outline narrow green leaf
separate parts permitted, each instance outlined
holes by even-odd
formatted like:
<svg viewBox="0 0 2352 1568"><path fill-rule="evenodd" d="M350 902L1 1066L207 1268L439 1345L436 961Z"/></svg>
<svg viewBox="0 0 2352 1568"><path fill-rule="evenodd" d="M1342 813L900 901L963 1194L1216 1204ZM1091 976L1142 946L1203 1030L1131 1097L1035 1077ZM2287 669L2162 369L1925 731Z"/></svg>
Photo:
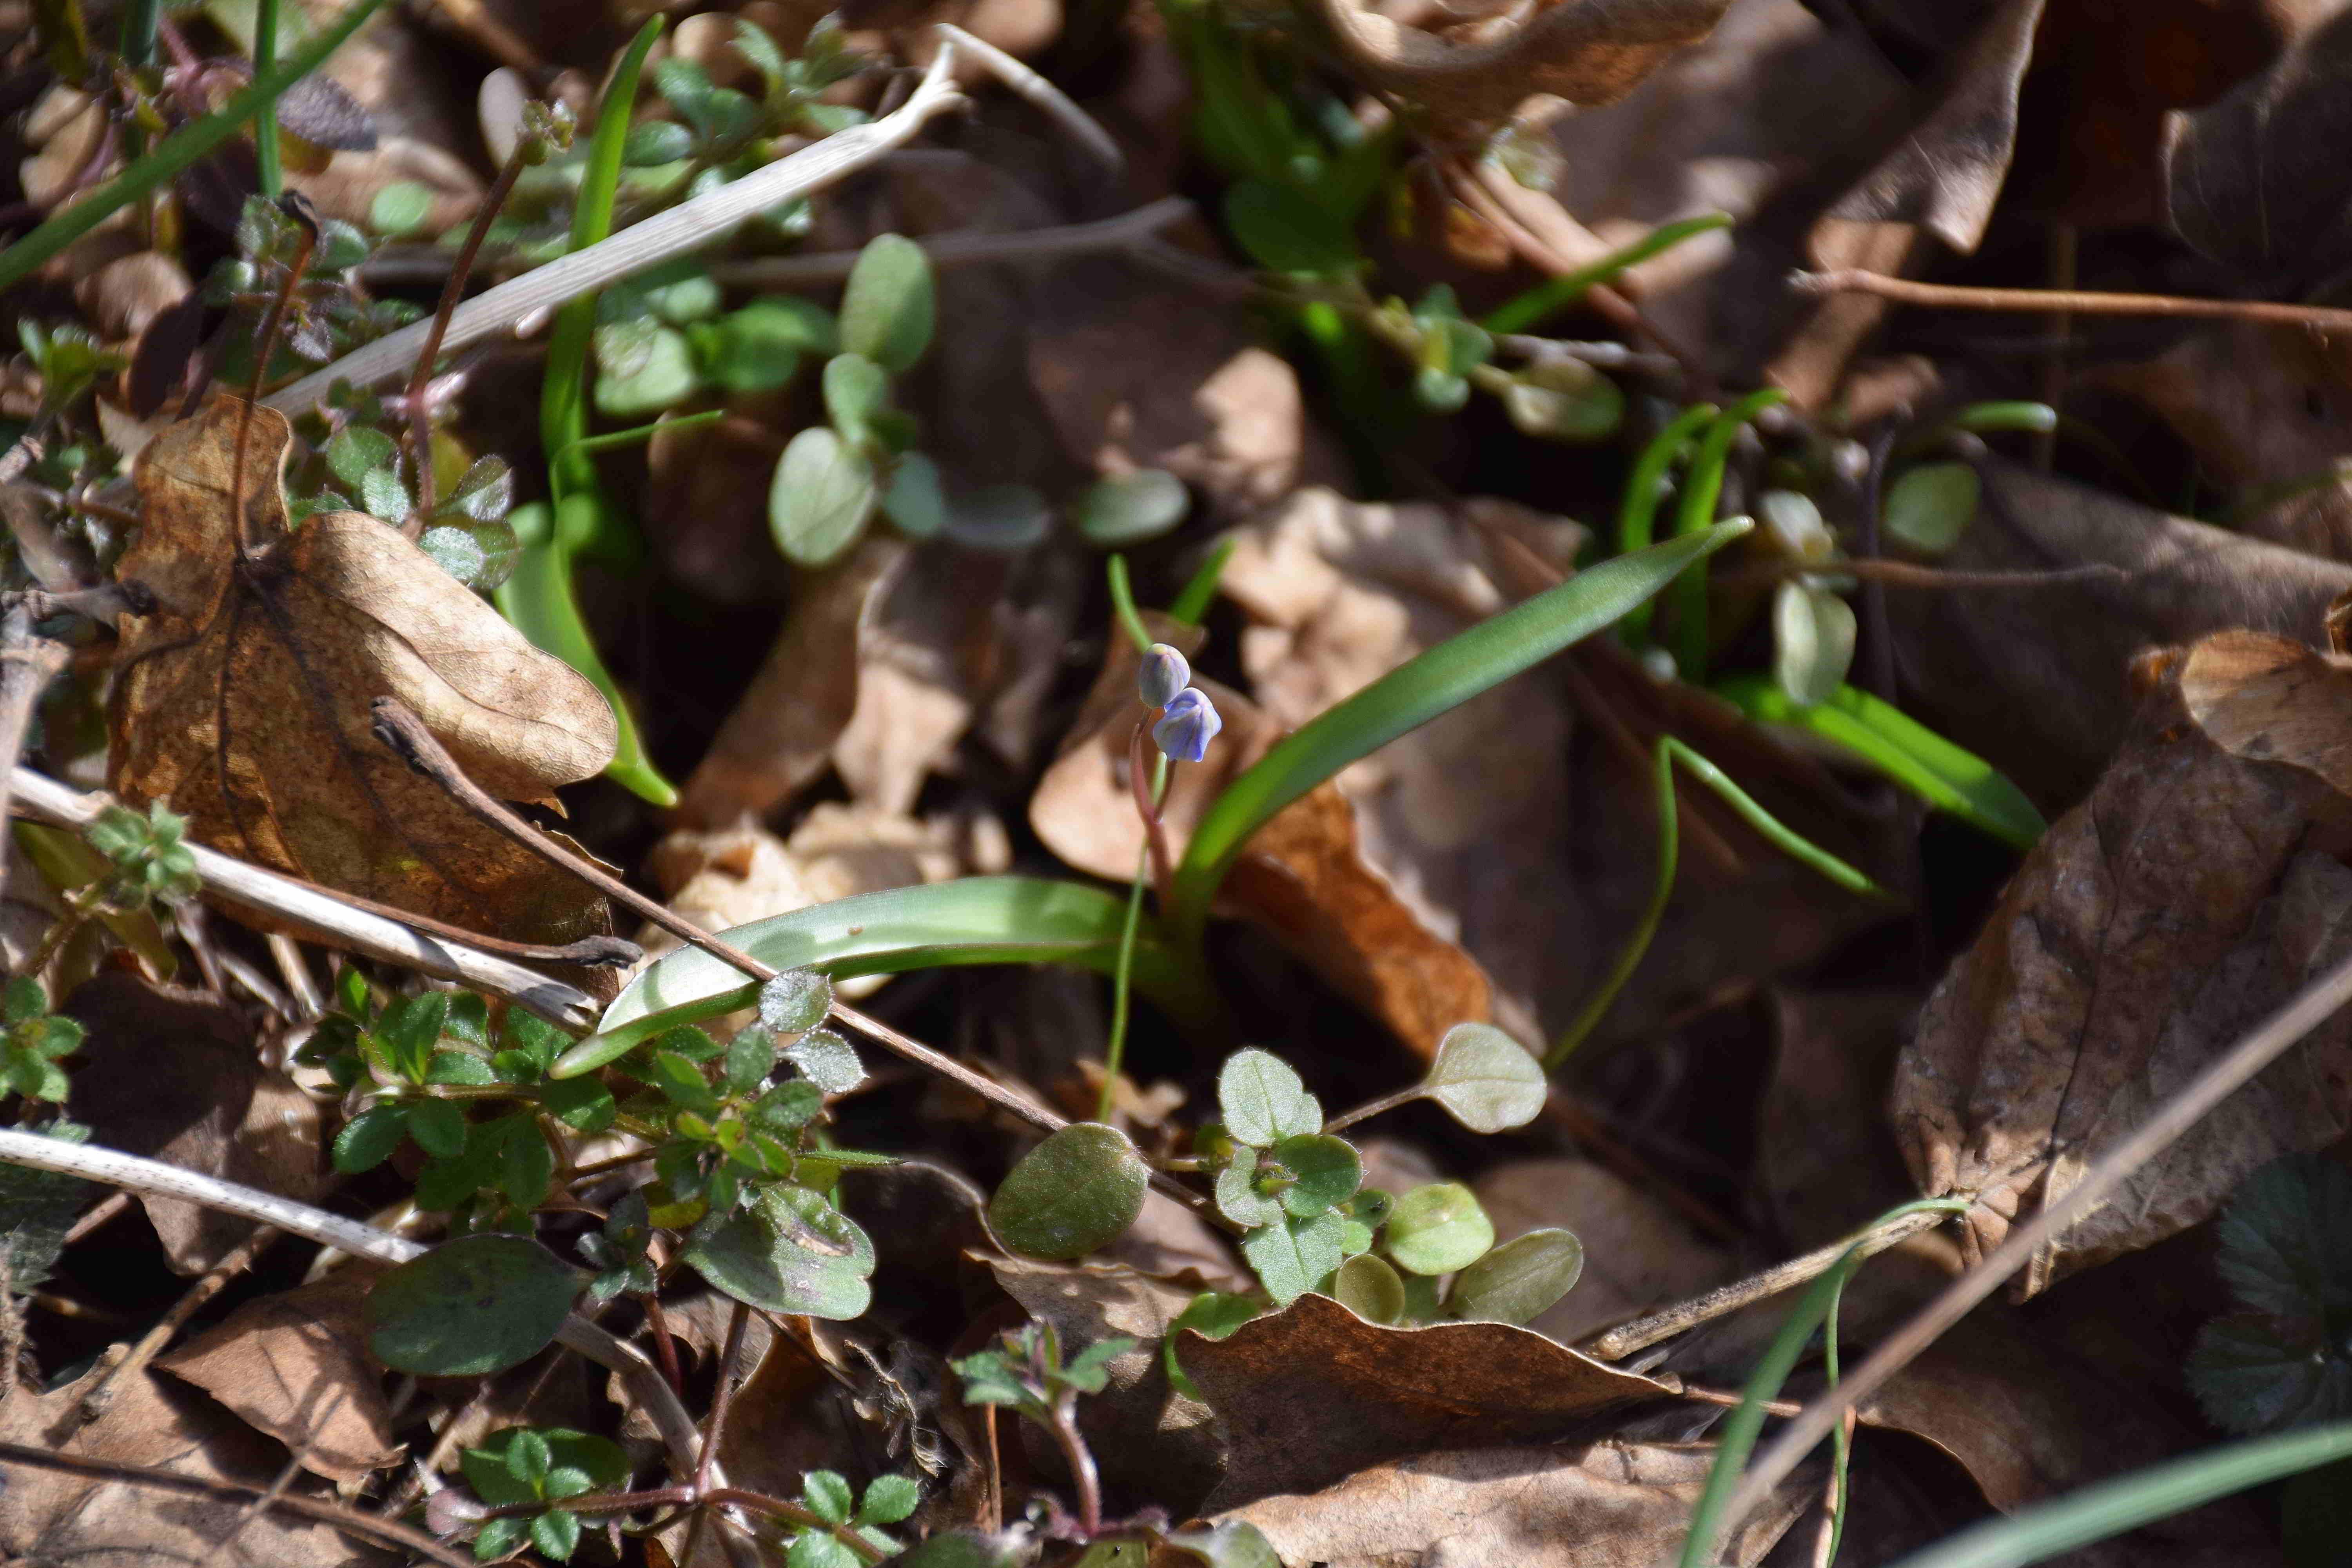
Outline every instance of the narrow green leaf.
<svg viewBox="0 0 2352 1568"><path fill-rule="evenodd" d="M1555 314L1576 304L1594 286L1611 281L1628 268L1697 234L1731 226L1736 220L1728 214L1717 211L1662 226L1647 235L1578 269L1554 278L1523 293L1486 316L1482 323L1488 331L1499 334L1528 332Z"/></svg>
<svg viewBox="0 0 2352 1568"><path fill-rule="evenodd" d="M587 1279L530 1237L480 1233L449 1241L378 1278L364 1306L371 1352L394 1370L426 1375L484 1375L519 1364L552 1341Z"/></svg>
<svg viewBox="0 0 2352 1568"><path fill-rule="evenodd" d="M1841 686L1819 705L1804 708L1791 701L1769 678L1739 677L1717 684L1715 690L1757 721L1790 725L1840 747L1936 807L1948 812L2020 850L2030 848L2046 828L2047 823L2022 792L1989 763L1922 726L1888 703L1850 686Z"/></svg>
<svg viewBox="0 0 2352 1568"><path fill-rule="evenodd" d="M1324 274L1346 269L1357 258L1357 247L1346 226L1321 206L1290 188L1261 180L1241 180L1228 188L1222 201L1223 216L1235 240L1257 265L1272 271L1300 274Z"/></svg>
<svg viewBox="0 0 2352 1568"><path fill-rule="evenodd" d="M779 970L820 969L835 977L971 963L1070 963L1108 973L1114 965L1125 909L1120 899L1095 888L1043 879L973 878L851 897L721 932L726 941ZM640 974L606 1010L603 1031L566 1051L551 1071L557 1078L573 1077L615 1059L636 1044L673 1027L755 1005L760 985L700 949L688 947L668 955ZM1188 1017L1198 1016L1206 1002L1149 921L1136 952L1134 977L1137 987Z"/></svg>
<svg viewBox="0 0 2352 1568"><path fill-rule="evenodd" d="M1601 563L1455 636L1345 700L1288 736L1221 794L1196 826L1176 877L1170 923L1183 942L1197 940L1219 884L1254 832L1282 809L1354 761L1597 631L1652 597L1684 570L1748 531L1749 524L1733 521Z"/></svg>
<svg viewBox="0 0 2352 1568"><path fill-rule="evenodd" d="M1118 1237L1139 1216L1149 1184L1149 1167L1126 1134L1100 1123L1075 1123L1056 1131L1016 1164L999 1186L988 1207L988 1224L1000 1241L1013 1249L1036 1258L1057 1260L1079 1258Z"/></svg>
<svg viewBox="0 0 2352 1568"><path fill-rule="evenodd" d="M2089 1545L2259 1485L2352 1457L2352 1420L2230 1445L2138 1470L1965 1531L1931 1548L1903 1559L1896 1568L2018 1568Z"/></svg>

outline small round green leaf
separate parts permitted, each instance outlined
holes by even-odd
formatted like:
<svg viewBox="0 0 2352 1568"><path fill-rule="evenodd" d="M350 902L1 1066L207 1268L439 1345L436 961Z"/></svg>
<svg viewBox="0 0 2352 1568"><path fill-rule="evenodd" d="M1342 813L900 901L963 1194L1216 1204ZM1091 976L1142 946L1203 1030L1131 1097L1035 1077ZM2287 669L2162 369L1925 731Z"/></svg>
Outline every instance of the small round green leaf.
<svg viewBox="0 0 2352 1568"><path fill-rule="evenodd" d="M1373 1254L1364 1253L1349 1258L1337 1271L1332 1279L1331 1296L1365 1321L1381 1324L1394 1324L1402 1314L1406 1304L1404 1283L1390 1263Z"/></svg>
<svg viewBox="0 0 2352 1568"><path fill-rule="evenodd" d="M1467 1186L1450 1183L1423 1185L1397 1197L1385 1228L1385 1248L1397 1266L1414 1274L1433 1277L1465 1268L1485 1254L1494 1242L1493 1225Z"/></svg>
<svg viewBox="0 0 2352 1568"><path fill-rule="evenodd" d="M1958 461L1918 465L1901 475L1887 490L1883 510L1883 525L1886 534L1923 554L1940 554L1951 549L1976 515L1981 485L1973 468Z"/></svg>
<svg viewBox="0 0 2352 1568"><path fill-rule="evenodd" d="M761 1026L781 1034L797 1034L814 1028L824 1020L834 1001L831 979L819 971L800 969L786 971L763 983L759 990L758 1009Z"/></svg>
<svg viewBox="0 0 2352 1568"><path fill-rule="evenodd" d="M822 375L822 392L828 417L844 440L861 447L867 445L866 433L870 418L887 404L890 386L888 374L874 362L854 353L835 355L827 362Z"/></svg>
<svg viewBox="0 0 2352 1568"><path fill-rule="evenodd" d="M1526 1125L1542 1111L1549 1085L1539 1063L1510 1036L1491 1025L1471 1022L1449 1028L1440 1042L1423 1090L1465 1127L1481 1133L1496 1133Z"/></svg>
<svg viewBox="0 0 2352 1568"><path fill-rule="evenodd" d="M1222 205L1226 225L1235 239L1256 265L1279 272L1315 273L1345 268L1355 259L1356 247L1346 226L1327 210L1291 189L1262 180L1244 179L1227 188Z"/></svg>
<svg viewBox="0 0 2352 1568"><path fill-rule="evenodd" d="M1465 1320L1498 1321L1524 1325L1541 1314L1576 1285L1583 1266L1584 1253L1580 1238L1565 1229L1549 1228L1528 1233L1497 1247L1461 1270L1452 1287L1447 1302L1454 1315Z"/></svg>
<svg viewBox="0 0 2352 1568"><path fill-rule="evenodd" d="M787 558L803 566L822 566L836 559L853 543L877 504L878 489L872 465L829 427L816 426L800 431L786 447L775 470L769 500L770 525L778 545Z"/></svg>
<svg viewBox="0 0 2352 1568"><path fill-rule="evenodd" d="M1053 1261L1078 1258L1118 1237L1140 1215L1149 1183L1149 1170L1140 1153L1124 1133L1100 1123L1084 1122L1060 1128L1014 1166L999 1187L988 1208L988 1223L1000 1241L1015 1251Z"/></svg>
<svg viewBox="0 0 2352 1568"><path fill-rule="evenodd" d="M840 341L845 351L860 355L894 373L904 373L920 358L932 335L935 310L934 288L930 262L920 246L900 235L885 234L869 242L859 256L847 284L840 313Z"/></svg>
<svg viewBox="0 0 2352 1568"><path fill-rule="evenodd" d="M1149 468L1099 481L1082 494L1074 510L1078 529L1090 542L1108 548L1119 548L1160 536L1181 521L1190 505L1190 493L1181 479L1162 469Z"/></svg>
<svg viewBox="0 0 2352 1568"><path fill-rule="evenodd" d="M1537 438L1566 442L1592 442L1613 435L1622 422L1625 397L1616 383L1582 361L1564 359L1528 366L1517 374L1502 398L1507 416L1522 433Z"/></svg>
<svg viewBox="0 0 2352 1568"><path fill-rule="evenodd" d="M864 1231L817 1192L805 1187L779 1183L760 1187L751 1207L738 1215L708 1220L696 1228L681 1256L722 1293L764 1310L845 1321L863 1314L871 1300L867 1279L876 1266L875 1247Z"/></svg>
<svg viewBox="0 0 2352 1568"><path fill-rule="evenodd" d="M1220 1112L1228 1132L1237 1142L1267 1149L1284 1138L1319 1131L1323 1121L1319 1103L1305 1089L1301 1079L1287 1064L1266 1051L1249 1047L1232 1055L1220 1070L1218 1084Z"/></svg>
<svg viewBox="0 0 2352 1568"><path fill-rule="evenodd" d="M790 296L757 300L711 323L698 339L708 372L718 384L731 393L752 394L777 390L791 382L803 355L833 354L838 339L833 315L814 304Z"/></svg>
<svg viewBox="0 0 2352 1568"><path fill-rule="evenodd" d="M519 1364L553 1341L585 1279L530 1237L478 1233L447 1242L378 1278L368 1297L365 1310L371 1350L380 1361L397 1371L427 1375L483 1375Z"/></svg>
<svg viewBox="0 0 2352 1568"><path fill-rule="evenodd" d="M1761 527L1759 538L1790 560L1808 564L1824 563L1835 554L1836 542L1815 501L1803 492L1787 489L1767 489L1757 497L1756 514Z"/></svg>
<svg viewBox="0 0 2352 1568"><path fill-rule="evenodd" d="M609 417L645 418L686 401L698 387L701 378L687 338L677 329L646 318L604 324L596 328L593 342L598 368L593 398L596 410Z"/></svg>
<svg viewBox="0 0 2352 1568"><path fill-rule="evenodd" d="M1844 682L1853 658L1858 622L1852 606L1835 593L1793 579L1779 584L1773 605L1774 673L1777 683L1791 701L1811 708L1828 700Z"/></svg>
<svg viewBox="0 0 2352 1568"><path fill-rule="evenodd" d="M906 452L895 461L887 487L880 503L882 510L899 530L911 538L925 540L938 536L946 526L948 512L943 488L935 462L920 452Z"/></svg>
<svg viewBox="0 0 2352 1568"><path fill-rule="evenodd" d="M1281 1205L1291 1215L1307 1217L1329 1210L1353 1194L1361 1184L1362 1164L1355 1148L1342 1138L1313 1132L1282 1139L1271 1151L1271 1157L1287 1169L1296 1181L1281 1192Z"/></svg>
<svg viewBox="0 0 2352 1568"><path fill-rule="evenodd" d="M1256 1151L1242 1145L1235 1150L1234 1161L1218 1171L1213 1185L1214 1200L1219 1212L1237 1225L1249 1227L1276 1224L1284 1216L1281 1203L1259 1190L1256 1184Z"/></svg>
<svg viewBox="0 0 2352 1568"><path fill-rule="evenodd" d="M382 186L369 205L368 226L378 234L392 237L406 236L422 228L431 216L434 195L430 188L415 181L394 180Z"/></svg>

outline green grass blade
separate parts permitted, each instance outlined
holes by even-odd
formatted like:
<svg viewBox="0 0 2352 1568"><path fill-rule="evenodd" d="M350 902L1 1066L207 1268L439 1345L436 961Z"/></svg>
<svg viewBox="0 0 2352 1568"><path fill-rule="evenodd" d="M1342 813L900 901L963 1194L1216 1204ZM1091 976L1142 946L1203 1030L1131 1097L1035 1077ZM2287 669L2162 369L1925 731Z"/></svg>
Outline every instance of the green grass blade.
<svg viewBox="0 0 2352 1568"><path fill-rule="evenodd" d="M1848 1279L1864 1259L1859 1240L1810 1286L1759 1361L1742 1389L1741 1405L1726 1419L1719 1433L1716 1457L1696 1510L1681 1559L1681 1568L1711 1568L1717 1560L1714 1548L1722 1528L1730 1522L1723 1518L1761 1429L1767 1404L1777 1396L1816 1331L1823 1323ZM1890 1209L1865 1226L1864 1235L1910 1214L1938 1210L1958 1215L1968 1211L1968 1200L1954 1198L1922 1199Z"/></svg>
<svg viewBox="0 0 2352 1568"><path fill-rule="evenodd" d="M1698 404L1683 410L1646 445L1637 458L1623 489L1618 523L1617 550L1622 554L1650 547L1654 540L1654 521L1665 475L1719 411L1713 404ZM1629 642L1638 643L1645 637L1654 607L1645 602L1624 616L1623 635Z"/></svg>
<svg viewBox="0 0 2352 1568"><path fill-rule="evenodd" d="M2018 1568L2098 1542L2230 1495L2352 1456L2352 1421L2340 1421L2218 1447L2119 1477L2004 1518L1988 1521L1901 1561L1895 1568Z"/></svg>
<svg viewBox="0 0 2352 1568"><path fill-rule="evenodd" d="M1525 333L1553 315L1578 303L1591 288L1612 281L1626 269L1697 234L1732 226L1734 220L1730 214L1715 212L1668 224L1582 268L1559 276L1527 290L1487 315L1479 324L1492 334Z"/></svg>
<svg viewBox="0 0 2352 1568"><path fill-rule="evenodd" d="M260 108L255 127L257 180L260 194L275 201L283 190L278 123L274 100ZM252 63L257 73L265 72L276 62L280 0L257 0Z"/></svg>
<svg viewBox="0 0 2352 1568"><path fill-rule="evenodd" d="M1786 391L1773 386L1751 393L1730 405L1711 424L1699 442L1678 502L1676 534L1690 535L1711 525L1720 497L1731 445L1744 427L1764 409L1789 401ZM1703 680L1710 650L1706 574L1703 568L1690 571L1669 591L1675 616L1672 630L1678 673L1686 681Z"/></svg>
<svg viewBox="0 0 2352 1568"><path fill-rule="evenodd" d="M1124 554L1114 553L1108 558L1106 568L1108 584L1116 619L1126 630L1139 654L1149 651L1153 641L1134 600Z"/></svg>
<svg viewBox="0 0 2352 1568"><path fill-rule="evenodd" d="M739 927L720 934L729 942L778 969L816 968L838 977L962 964L1066 963L1109 973L1117 967L1126 899L1085 884L1021 877L968 879L855 896ZM600 1033L565 1053L556 1076L572 1076L612 1060L638 1042L668 1028L753 1005L758 987L739 971L698 949L688 947L669 954L645 971L606 1010ZM1133 985L1186 1020L1201 1017L1211 1005L1171 954L1154 922L1147 921L1134 951Z"/></svg>
<svg viewBox="0 0 2352 1568"><path fill-rule="evenodd" d="M1767 676L1744 676L1719 683L1714 689L1755 721L1796 728L1843 749L1927 802L2021 851L2030 848L2048 826L2039 811L2017 786L1987 762L1916 722L1890 704L1850 686L1841 686L1826 702L1809 708L1795 703Z"/></svg>
<svg viewBox="0 0 2352 1568"><path fill-rule="evenodd" d="M1457 635L1386 675L1287 736L1217 797L1196 827L1175 877L1169 926L1187 947L1198 941L1218 887L1253 833L1280 810L1360 758L1617 620L1673 580L1680 572L1747 531L1747 523L1734 521L1602 563Z"/></svg>
<svg viewBox="0 0 2352 1568"><path fill-rule="evenodd" d="M0 253L0 290L14 285L103 222L110 214L154 191L226 140L293 83L316 68L383 4L385 0L356 0L301 49L256 75L250 83L229 98L219 110L182 128L109 180Z"/></svg>
<svg viewBox="0 0 2352 1568"><path fill-rule="evenodd" d="M1167 613L1171 619L1183 625L1196 626L1202 623L1213 601L1224 569L1236 546L1236 541L1229 537L1217 542L1171 605Z"/></svg>
<svg viewBox="0 0 2352 1568"><path fill-rule="evenodd" d="M630 709L593 645L573 592L572 550L557 527L544 540L521 548L513 574L494 595L499 609L533 645L565 660L598 688L614 711L617 731L615 752L605 774L660 809L676 805L678 792L651 763ZM554 316L544 374L541 415L542 445L549 457L551 491L559 503L569 495L593 497L602 507L588 436L586 368L595 324L596 296L591 293L567 302ZM656 16L646 22L616 66L597 117L572 228L571 249L576 252L610 236L624 148L643 63L664 22Z"/></svg>

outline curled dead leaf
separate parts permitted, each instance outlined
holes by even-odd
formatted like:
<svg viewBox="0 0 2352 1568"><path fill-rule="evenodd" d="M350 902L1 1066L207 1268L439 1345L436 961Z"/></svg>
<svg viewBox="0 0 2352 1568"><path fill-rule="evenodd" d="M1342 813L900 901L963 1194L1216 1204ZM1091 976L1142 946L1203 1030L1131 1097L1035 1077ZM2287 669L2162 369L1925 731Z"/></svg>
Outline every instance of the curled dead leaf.
<svg viewBox="0 0 2352 1568"><path fill-rule="evenodd" d="M2352 948L2352 873L2331 850L2352 826L2351 662L2258 633L2222 633L2172 655L2131 736L2085 801L2056 823L2029 856L1977 940L1940 983L1895 1070L1890 1116L1920 1190L1974 1197L1962 1244L1971 1264L2001 1240L2012 1222L2066 1191L2105 1148L2130 1133L2219 1052ZM2130 1178L2117 1199L2081 1220L2037 1256L2017 1284L2021 1298L2037 1293L2063 1274L2156 1242L2207 1217L2247 1173L2284 1152L2324 1146L2352 1128L2352 1017L2326 1023Z"/></svg>
<svg viewBox="0 0 2352 1568"><path fill-rule="evenodd" d="M1675 1390L1654 1380L1609 1367L1525 1329L1488 1321L1399 1329L1369 1323L1329 1298L1309 1294L1216 1342L1187 1331L1177 1353L1223 1426L1228 1439L1226 1478L1206 1506L1211 1510L1234 1508L1277 1492L1316 1492L1374 1464L1416 1453L1559 1437L1584 1418Z"/></svg>
<svg viewBox="0 0 2352 1568"><path fill-rule="evenodd" d="M289 529L278 475L292 437L283 416L222 394L152 441L137 465L142 526L117 573L152 595L152 613L123 616L110 719L110 785L130 803L164 802L189 818L193 837L277 869L460 926L517 940L560 942L610 931L603 898L477 821L370 734L369 701L388 694L415 710L463 768L490 793L534 802L603 768L616 743L614 716L599 692L562 660L540 651L392 527L361 512L324 512Z"/></svg>

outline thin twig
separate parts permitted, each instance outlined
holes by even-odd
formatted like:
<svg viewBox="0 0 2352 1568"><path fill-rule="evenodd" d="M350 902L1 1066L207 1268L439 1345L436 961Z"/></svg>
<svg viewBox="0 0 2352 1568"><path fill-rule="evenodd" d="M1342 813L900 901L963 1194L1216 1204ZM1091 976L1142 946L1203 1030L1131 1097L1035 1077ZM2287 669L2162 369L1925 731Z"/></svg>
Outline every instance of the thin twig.
<svg viewBox="0 0 2352 1568"><path fill-rule="evenodd" d="M0 755L9 763L9 774L0 777L0 822L7 817L13 776L25 747L29 726L39 698L68 660L68 649L61 643L35 635L33 609L26 595L14 595L0 613ZM5 894L5 863L0 861L0 894Z"/></svg>
<svg viewBox="0 0 2352 1568"><path fill-rule="evenodd" d="M940 23L936 29L944 40L970 51L975 60L1002 84L1054 121L1086 152L1113 174L1123 173L1127 160L1116 141L1051 80L1006 52L954 25Z"/></svg>
<svg viewBox="0 0 2352 1568"><path fill-rule="evenodd" d="M556 1024L578 1031L594 1027L602 1007L585 993L524 966L465 945L427 935L397 920L356 908L341 895L257 867L202 846L189 845L196 870L210 893L297 927L318 940L504 997ZM21 766L13 770L13 813L69 828L86 827L110 804L103 796L85 795Z"/></svg>
<svg viewBox="0 0 2352 1568"><path fill-rule="evenodd" d="M180 1199L226 1213L237 1214L346 1253L392 1264L404 1263L429 1250L422 1244L274 1194L100 1146L71 1143L11 1129L0 1129L0 1162L76 1176L142 1194ZM679 1475L691 1475L699 1460L698 1436L694 1421L647 1355L574 1312L558 1331L556 1340L620 1375L654 1423Z"/></svg>
<svg viewBox="0 0 2352 1568"><path fill-rule="evenodd" d="M1848 576L1895 589L1942 592L2020 592L2078 586L2128 580L2130 572L2107 562L2045 571L1954 570L1889 559L1851 558L1824 563L1779 562L1713 573L1709 581L1717 588L1734 589L1764 586L1781 581L1810 576Z"/></svg>
<svg viewBox="0 0 2352 1568"><path fill-rule="evenodd" d="M911 139L927 121L962 100L950 76L955 48L945 43L908 102L886 118L845 130L752 173L485 291L454 311L444 338L444 348L453 350L513 328L518 322L671 258L713 242L751 217L844 178ZM363 388L383 381L411 366L431 327L420 321L374 342L272 395L266 404L285 413L304 412L320 401L339 378Z"/></svg>
<svg viewBox="0 0 2352 1568"><path fill-rule="evenodd" d="M109 1459L61 1454L49 1449L0 1440L0 1461L130 1485L139 1485L236 1501L263 1500L268 1507L315 1519L357 1536L415 1554L448 1568L478 1568L472 1561L414 1528L326 1500L280 1492L274 1495L267 1489Z"/></svg>
<svg viewBox="0 0 2352 1568"><path fill-rule="evenodd" d="M266 1223L256 1227L184 1293L165 1315L145 1331L126 1355L109 1368L100 1382L79 1402L58 1437L60 1441L103 1415L116 1398L119 1385L140 1372L165 1349L191 1317L247 1268L269 1244L285 1233Z"/></svg>
<svg viewBox="0 0 2352 1568"><path fill-rule="evenodd" d="M1863 293L1916 306L1981 310L2254 321L2331 331L2352 331L2352 310L2269 301L2235 300L2149 294L2046 289L1979 288L1925 283L1853 268L1822 272L1799 271L1790 274L1789 286L1801 294Z"/></svg>
<svg viewBox="0 0 2352 1568"><path fill-rule="evenodd" d="M1151 797L1150 769L1147 766L1146 723L1139 720L1131 732L1129 750L1129 777L1135 805L1143 827L1159 906L1163 911L1172 907L1173 865L1164 823L1157 803Z"/></svg>
<svg viewBox="0 0 2352 1568"><path fill-rule="evenodd" d="M1596 1360L1615 1362L1681 1332L1780 1293L1820 1276L1857 1245L1866 1258L1951 1217L1940 1213L1908 1214L1874 1231L1843 1240L1609 1330L1577 1348Z"/></svg>
<svg viewBox="0 0 2352 1568"><path fill-rule="evenodd" d="M2043 1204L2042 1211L1906 1322L1835 1388L1814 1401L1754 1460L1723 1517L1727 1529L1752 1511L1838 1423L1846 1408L1859 1406L1909 1362L2032 1260L2043 1247L2105 1202L2137 1168L2164 1150L2239 1089L2352 1000L2352 959L2343 960L2326 972L2210 1065L2135 1131L2098 1157L2076 1185Z"/></svg>

